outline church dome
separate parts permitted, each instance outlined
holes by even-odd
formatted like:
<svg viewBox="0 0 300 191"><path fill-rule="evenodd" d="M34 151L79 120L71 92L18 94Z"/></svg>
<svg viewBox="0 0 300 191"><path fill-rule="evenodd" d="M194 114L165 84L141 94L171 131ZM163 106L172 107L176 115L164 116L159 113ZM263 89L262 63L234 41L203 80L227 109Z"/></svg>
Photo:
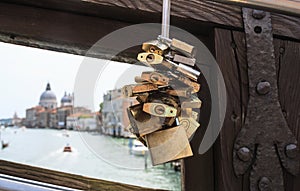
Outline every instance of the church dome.
<svg viewBox="0 0 300 191"><path fill-rule="evenodd" d="M69 95L67 95L66 91L65 94L62 98L61 101L61 103L71 103L72 101L72 97Z"/></svg>
<svg viewBox="0 0 300 191"><path fill-rule="evenodd" d="M51 92L51 88L49 83L48 82L46 89L46 91L45 91L41 94L40 99L39 105L43 107L50 108L55 108L57 104L57 101L56 96L52 90Z"/></svg>

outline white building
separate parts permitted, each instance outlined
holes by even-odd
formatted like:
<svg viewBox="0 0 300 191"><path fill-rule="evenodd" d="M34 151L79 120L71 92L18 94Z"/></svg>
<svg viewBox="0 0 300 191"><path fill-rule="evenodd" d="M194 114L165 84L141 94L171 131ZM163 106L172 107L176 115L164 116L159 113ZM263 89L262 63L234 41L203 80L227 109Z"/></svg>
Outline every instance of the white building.
<svg viewBox="0 0 300 191"><path fill-rule="evenodd" d="M108 93L104 95L103 100L102 119L103 123L103 127L104 133L115 136L129 137L131 133L126 130L129 124L129 121L127 113L127 108L132 105L135 105L137 101L136 100L135 98L126 98L122 96L122 94L121 89L114 89L116 90L112 90L108 91Z"/></svg>
<svg viewBox="0 0 300 191"><path fill-rule="evenodd" d="M99 121L96 113L89 114L75 113L77 114L73 114L67 117L67 129L73 129L85 131L94 131L98 129L99 125Z"/></svg>

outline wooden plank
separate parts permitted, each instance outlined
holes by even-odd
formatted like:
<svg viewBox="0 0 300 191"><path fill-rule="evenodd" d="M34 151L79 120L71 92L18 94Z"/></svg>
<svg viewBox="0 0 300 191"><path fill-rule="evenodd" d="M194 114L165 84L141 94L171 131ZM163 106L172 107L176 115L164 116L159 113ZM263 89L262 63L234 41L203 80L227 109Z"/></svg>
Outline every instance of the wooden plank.
<svg viewBox="0 0 300 191"><path fill-rule="evenodd" d="M211 0L213 1L222 2L227 4L238 5L248 7L252 7L256 9L266 9L275 12L281 12L281 13L293 15L300 16L300 1L296 0L278 0L274 1L266 0Z"/></svg>
<svg viewBox="0 0 300 191"><path fill-rule="evenodd" d="M161 21L161 0L146 1L142 0L116 0L112 1L104 0L87 0L83 1L67 0L63 1L55 0L43 0L39 1L27 0L12 0L0 2L0 8L1 16L0 41L28 46L69 53L83 55L95 42L111 32L126 26L137 23L153 22L158 23ZM195 0L190 1L172 0L172 15L171 24L184 29L196 35L203 34L208 35L214 26L218 26L234 28L241 31L243 27L240 7L236 6L225 5L220 3ZM296 39L300 39L300 19L295 17L273 14L272 19L275 35ZM118 55L114 60L129 62L134 62L135 54L139 49L133 48ZM109 58L109 51L103 47L102 51L98 56L102 58Z"/></svg>
<svg viewBox="0 0 300 191"><path fill-rule="evenodd" d="M193 190L208 191L215 191L214 178L214 165L213 152L213 148L210 148L207 152L201 155L197 153L200 145L207 128L209 122L211 109L211 100L210 93L207 82L203 75L200 75L198 81L201 85L201 89L198 93L198 97L200 100L204 100L201 107L201 112L199 118L199 122L201 126L197 130L194 135L190 143L194 154L195 156L184 159L182 165L182 190L187 191ZM212 46L212 41L207 40L208 44L206 44Z"/></svg>
<svg viewBox="0 0 300 191"><path fill-rule="evenodd" d="M279 94L280 102L283 113L286 118L289 127L295 136L299 144L300 141L300 130L299 132L300 124L300 99L299 101L300 93L300 43L291 42L291 41L282 40L274 39L274 45L278 77ZM300 187L300 176L295 177L284 171L284 181L286 190L293 191L298 191Z"/></svg>
<svg viewBox="0 0 300 191"><path fill-rule="evenodd" d="M222 72L227 90L227 109L223 127L220 133L219 138L215 144L214 148L215 148L214 156L215 160L215 169L217 190L243 190L243 177L237 178L234 173L232 165L232 150L235 138L242 127L245 109L243 107L244 103L246 105L248 101L244 95L246 95L248 90L247 73L247 65L245 55L245 48L244 34L240 32L233 32L229 30L219 29L215 29L215 40L216 60Z"/></svg>
<svg viewBox="0 0 300 191"><path fill-rule="evenodd" d="M136 186L120 183L90 178L83 176L77 175L61 172L40 168L22 164L0 160L0 173L13 176L42 182L62 186L69 187L77 189L99 191L119 190L126 191L134 191L134 190L138 191L143 190L147 191L156 190L160 189L153 189Z"/></svg>

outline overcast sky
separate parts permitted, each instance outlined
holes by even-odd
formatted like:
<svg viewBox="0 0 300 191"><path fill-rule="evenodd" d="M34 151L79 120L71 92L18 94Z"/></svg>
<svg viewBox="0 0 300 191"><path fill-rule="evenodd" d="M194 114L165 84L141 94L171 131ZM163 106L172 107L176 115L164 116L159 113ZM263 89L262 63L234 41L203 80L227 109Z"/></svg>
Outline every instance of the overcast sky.
<svg viewBox="0 0 300 191"><path fill-rule="evenodd" d="M68 54L15 45L3 43L0 43L0 64L1 68L0 77L0 118L8 118L12 117L15 111L21 117L25 117L25 109L38 105L40 95L45 91L46 85L49 82L57 98L58 104L65 91L69 93L73 92L76 75L80 65L83 61L85 57ZM108 90L121 87L123 84L134 83L134 76L144 71L149 69L145 67L134 66L122 63L111 62L99 76L94 93L94 108L89 108L93 110L97 110L99 104L102 100L103 94ZM129 73L131 77L127 77Z"/></svg>

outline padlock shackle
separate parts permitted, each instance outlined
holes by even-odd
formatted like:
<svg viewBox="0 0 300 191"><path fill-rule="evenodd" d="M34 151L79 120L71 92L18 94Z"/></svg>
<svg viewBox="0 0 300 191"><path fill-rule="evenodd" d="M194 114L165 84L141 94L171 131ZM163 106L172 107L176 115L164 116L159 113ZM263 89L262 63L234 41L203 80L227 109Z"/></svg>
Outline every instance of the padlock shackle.
<svg viewBox="0 0 300 191"><path fill-rule="evenodd" d="M170 20L170 16L171 0L163 0L162 15L162 24L161 35L164 39L165 38L169 39Z"/></svg>

